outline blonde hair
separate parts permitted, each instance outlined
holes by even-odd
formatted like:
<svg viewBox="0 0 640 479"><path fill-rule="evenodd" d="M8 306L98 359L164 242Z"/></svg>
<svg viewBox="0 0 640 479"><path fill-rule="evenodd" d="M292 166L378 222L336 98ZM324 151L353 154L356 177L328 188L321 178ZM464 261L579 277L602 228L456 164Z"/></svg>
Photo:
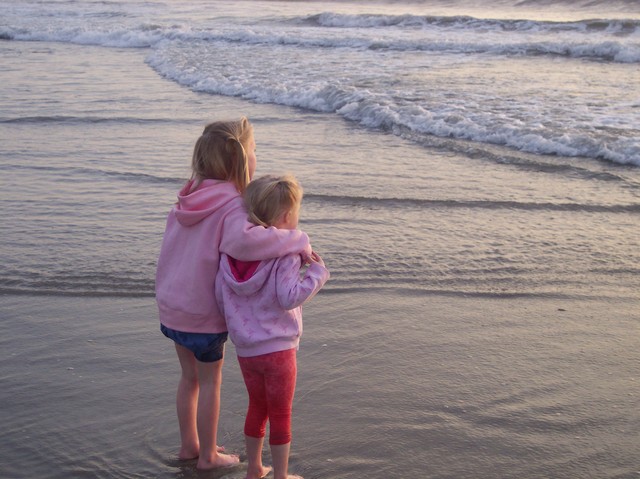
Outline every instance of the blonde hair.
<svg viewBox="0 0 640 479"><path fill-rule="evenodd" d="M266 175L252 181L245 190L244 197L245 202L249 215L249 220L255 224L267 227L276 224L283 214L300 206L302 200L303 192L302 188L295 178L291 175L280 176Z"/></svg>
<svg viewBox="0 0 640 479"><path fill-rule="evenodd" d="M192 158L192 180L195 180L194 189L205 179L218 179L232 182L241 193L245 190L250 181L247 149L250 141L253 137L253 126L246 117L242 117L238 120L213 122L207 125L195 145Z"/></svg>

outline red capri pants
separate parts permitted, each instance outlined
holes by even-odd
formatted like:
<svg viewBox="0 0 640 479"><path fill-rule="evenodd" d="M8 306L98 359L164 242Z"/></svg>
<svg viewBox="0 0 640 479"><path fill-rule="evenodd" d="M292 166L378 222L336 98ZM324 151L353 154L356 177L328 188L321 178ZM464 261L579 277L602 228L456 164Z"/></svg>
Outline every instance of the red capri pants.
<svg viewBox="0 0 640 479"><path fill-rule="evenodd" d="M239 362L249 396L249 403L245 423L244 433L249 437L260 438L265 436L267 418L270 424L269 445L282 445L291 442L291 414L297 374L296 348L252 357L238 357Z"/></svg>

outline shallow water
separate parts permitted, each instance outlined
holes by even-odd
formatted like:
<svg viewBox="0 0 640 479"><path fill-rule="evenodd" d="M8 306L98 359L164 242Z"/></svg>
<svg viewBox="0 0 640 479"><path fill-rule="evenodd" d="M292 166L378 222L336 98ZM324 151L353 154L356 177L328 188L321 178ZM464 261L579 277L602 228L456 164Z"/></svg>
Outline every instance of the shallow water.
<svg viewBox="0 0 640 479"><path fill-rule="evenodd" d="M372 132L329 115L191 92L161 79L144 65L142 52L70 45L13 42L4 44L5 81L3 85L2 158L3 262L0 266L0 290L6 293L152 296L155 264L166 215L183 180L188 177L188 163L192 145L207 119L248 114L257 126L258 174L289 172L296 174L306 189L301 226L311 234L315 247L341 268L335 271L327 291L388 289L480 295L538 295L568 297L638 298L639 284L640 169L583 159L544 157L464 144L456 140L442 140L440 146L425 147L388 133Z"/></svg>
<svg viewBox="0 0 640 479"><path fill-rule="evenodd" d="M530 299L457 298L386 293L320 295L306 308L305 333L299 355L299 377L294 408L294 438L290 469L306 478L489 477L567 478L584 477L634 478L640 475L637 458L640 424L637 399L640 392L637 304ZM243 477L243 468L206 474L196 472L193 463L176 461L178 433L172 402L179 369L171 347L155 326L153 301L122 298L83 298L4 296L0 300L3 315L1 340L3 425L1 476L14 478L117 477L134 478ZM244 387L230 344L225 365L220 436L228 451L243 452L242 426L246 404Z"/></svg>

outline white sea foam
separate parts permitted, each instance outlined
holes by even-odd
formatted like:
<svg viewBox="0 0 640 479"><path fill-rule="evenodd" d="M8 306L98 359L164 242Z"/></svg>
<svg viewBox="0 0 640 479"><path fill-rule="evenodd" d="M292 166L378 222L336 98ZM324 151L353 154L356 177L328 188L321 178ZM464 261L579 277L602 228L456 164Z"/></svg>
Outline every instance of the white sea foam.
<svg viewBox="0 0 640 479"><path fill-rule="evenodd" d="M381 74L378 85L372 77L367 88L359 88L342 80L335 71L324 71L322 63L314 65L313 58L309 58L307 63L296 63L294 68L301 68L295 75L284 65L278 65L279 51L269 55L265 52L242 61L237 59L229 68L230 58L221 53L212 58L198 55L186 60L183 51L179 54L171 49L158 49L149 56L148 63L165 77L198 91L238 97L264 103L273 103L325 112L334 112L350 120L371 128L398 132L407 129L416 133L469 140L506 146L531 153L591 157L621 163L640 164L640 148L632 130L618 129L616 135L602 133L590 136L581 121L572 119L568 110L565 118L550 122L545 116L553 105L530 105L527 114L532 119L515 123L514 116L520 113L521 106L515 105L509 113L500 105L481 105L474 108L463 101L452 103L445 95L437 101L431 100L406 101L402 99L416 97L416 92L409 90L387 90ZM261 75L261 62L276 65L277 71L268 76ZM359 66L352 63L351 67L355 72ZM562 121L564 130L557 129ZM406 88L417 87L409 84Z"/></svg>
<svg viewBox="0 0 640 479"><path fill-rule="evenodd" d="M471 30L519 32L547 32L570 31L581 33L586 33L596 31L605 31L610 34L629 35L637 34L640 29L640 20L592 19L571 22L541 21L522 19L497 19L477 18L470 16L438 16L398 15L382 15L368 14L353 15L330 12L325 12L305 18L306 22L326 27L345 28L369 28L394 27L409 28L413 27L432 28Z"/></svg>
<svg viewBox="0 0 640 479"><path fill-rule="evenodd" d="M94 30L76 27L65 27L58 29L29 30L11 27L0 27L0 38L27 41L49 41L126 48L152 47L163 41L220 41L253 45L286 45L309 48L344 48L397 51L402 52L431 52L461 54L526 55L549 55L627 63L640 63L640 42L617 39L588 40L567 36L556 38L547 38L535 36L507 38L486 32L474 38L462 33L443 35L439 32L416 36L415 32L403 32L396 36L371 35L367 32L348 31L338 36L331 32L295 30L275 31L271 29L223 29L219 31L202 30L194 31L187 28L143 25L129 29L118 28L102 30Z"/></svg>

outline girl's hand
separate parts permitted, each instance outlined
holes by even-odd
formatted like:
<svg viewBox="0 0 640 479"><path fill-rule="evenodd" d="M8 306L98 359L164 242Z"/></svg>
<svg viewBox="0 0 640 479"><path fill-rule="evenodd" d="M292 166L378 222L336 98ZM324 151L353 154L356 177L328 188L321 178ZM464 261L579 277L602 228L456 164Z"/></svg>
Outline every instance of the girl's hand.
<svg viewBox="0 0 640 479"><path fill-rule="evenodd" d="M325 266L324 262L320 256L319 254L318 254L314 251L312 251L310 256L307 257L307 261L309 264L313 263L317 263L322 266L324 267Z"/></svg>

